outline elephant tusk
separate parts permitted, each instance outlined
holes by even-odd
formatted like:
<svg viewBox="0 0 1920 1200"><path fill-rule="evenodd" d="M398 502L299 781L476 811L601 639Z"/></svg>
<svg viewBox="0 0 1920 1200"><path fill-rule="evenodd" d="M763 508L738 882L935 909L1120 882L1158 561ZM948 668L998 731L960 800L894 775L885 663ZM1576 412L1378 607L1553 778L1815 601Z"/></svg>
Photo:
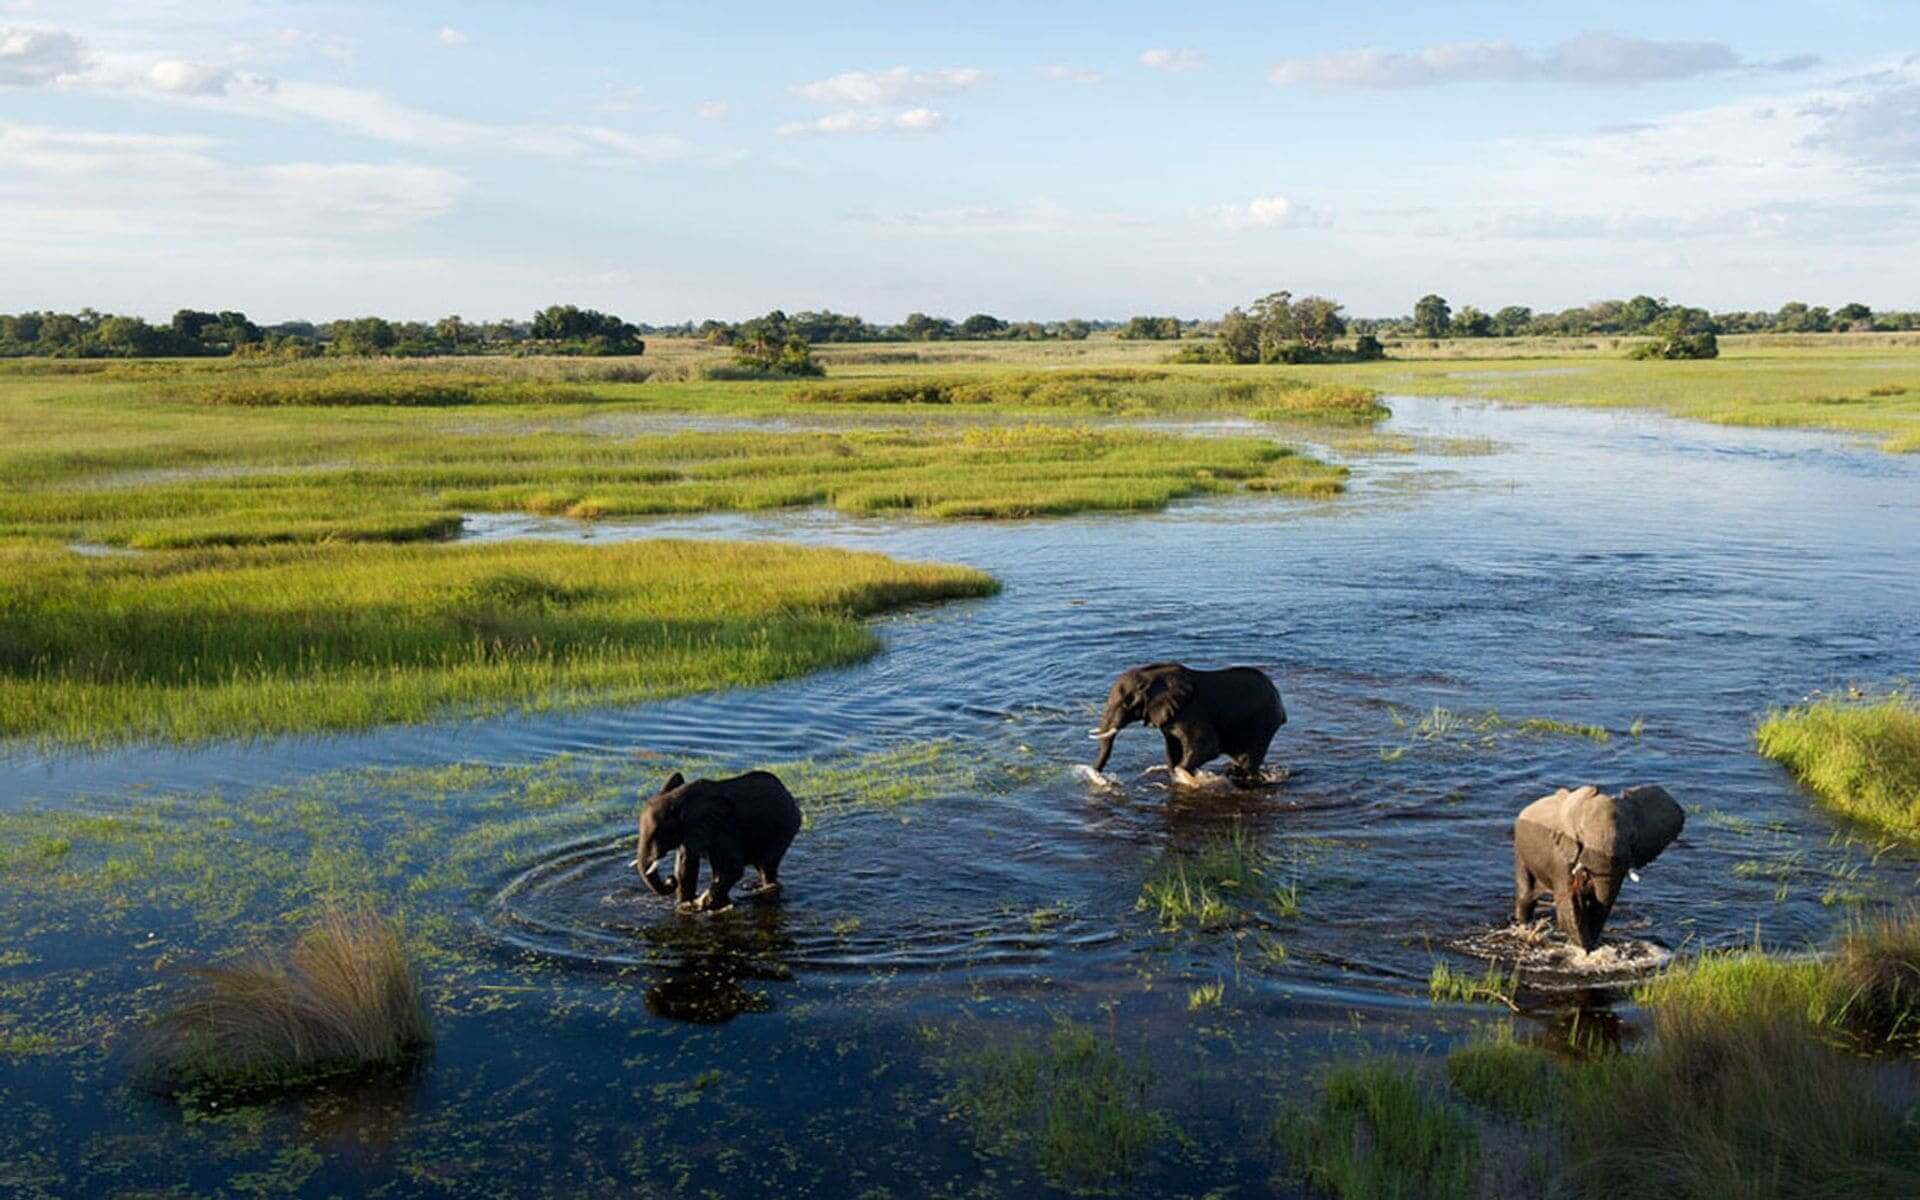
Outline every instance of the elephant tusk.
<svg viewBox="0 0 1920 1200"><path fill-rule="evenodd" d="M1110 729L1096 730L1090 731L1090 735L1093 739L1099 740L1116 735L1118 730L1109 728Z"/></svg>
<svg viewBox="0 0 1920 1200"><path fill-rule="evenodd" d="M1630 880L1637 883L1641 881L1641 876L1637 870L1629 869L1628 876Z"/></svg>

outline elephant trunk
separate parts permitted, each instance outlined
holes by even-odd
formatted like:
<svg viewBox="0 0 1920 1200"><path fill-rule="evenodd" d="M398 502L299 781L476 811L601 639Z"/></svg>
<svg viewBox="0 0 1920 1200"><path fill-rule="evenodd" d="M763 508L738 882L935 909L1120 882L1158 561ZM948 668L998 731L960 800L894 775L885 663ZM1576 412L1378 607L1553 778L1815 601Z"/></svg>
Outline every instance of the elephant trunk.
<svg viewBox="0 0 1920 1200"><path fill-rule="evenodd" d="M657 869L662 856L656 846L643 840L636 859L636 865L650 890L657 896L667 896L672 892L675 880L661 876Z"/></svg>
<svg viewBox="0 0 1920 1200"><path fill-rule="evenodd" d="M1129 721L1123 708L1110 700L1103 711L1099 727L1090 733L1101 745L1092 769L1097 772L1103 771L1110 757L1118 733Z"/></svg>

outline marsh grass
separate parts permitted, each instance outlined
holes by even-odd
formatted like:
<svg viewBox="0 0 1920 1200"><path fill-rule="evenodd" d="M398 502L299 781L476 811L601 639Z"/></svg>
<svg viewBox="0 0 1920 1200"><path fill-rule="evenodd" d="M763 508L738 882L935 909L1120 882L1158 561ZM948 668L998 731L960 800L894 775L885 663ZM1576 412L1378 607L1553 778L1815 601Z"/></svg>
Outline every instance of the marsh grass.
<svg viewBox="0 0 1920 1200"><path fill-rule="evenodd" d="M991 1045L954 1058L945 1065L958 1077L946 1098L950 1110L970 1124L977 1148L985 1153L1029 1157L1049 1183L1077 1192L1110 1191L1137 1172L1167 1121L1148 1104L1152 1070L1145 1059L1128 1059L1113 1043L1083 1026L1061 1021L1042 1038Z"/></svg>
<svg viewBox="0 0 1920 1200"><path fill-rule="evenodd" d="M1434 1002L1496 1003L1514 1009L1519 986L1519 970L1517 965L1504 971L1499 963L1490 961L1479 976L1455 969L1443 961L1436 961L1430 972L1428 987L1430 1000Z"/></svg>
<svg viewBox="0 0 1920 1200"><path fill-rule="evenodd" d="M285 372L268 369L235 370L185 377L164 395L200 405L255 407L336 407L351 406L438 407L490 404L501 405L576 404L592 399L592 393L582 388L534 378L513 378L475 374L380 371Z"/></svg>
<svg viewBox="0 0 1920 1200"><path fill-rule="evenodd" d="M40 545L0 546L0 569L11 582L0 602L0 736L93 744L146 738L175 741L352 728L514 708L536 710L616 703L768 682L869 657L879 644L860 619L913 604L990 594L992 579L967 568L897 562L874 554L767 544L655 541L601 547L546 543L504 543L441 548L338 545L183 552L171 555L88 558Z"/></svg>
<svg viewBox="0 0 1920 1200"><path fill-rule="evenodd" d="M301 1087L324 1078L402 1063L432 1041L428 1017L400 932L394 925L364 909L329 908L283 954L262 956L230 965L195 968L192 994L154 1023L135 1050L135 1072L146 1085L171 1094L204 1095Z"/></svg>
<svg viewBox="0 0 1920 1200"><path fill-rule="evenodd" d="M1787 766L1827 807L1874 828L1910 842L1920 842L1920 708L1911 695L1902 693L1868 701L1825 696L1803 705L1769 713L1754 731L1759 752Z"/></svg>
<svg viewBox="0 0 1920 1200"><path fill-rule="evenodd" d="M1220 1007L1224 997L1224 983L1217 981L1200 985L1188 991L1187 1006L1189 1011L1199 1011Z"/></svg>
<svg viewBox="0 0 1920 1200"><path fill-rule="evenodd" d="M1381 1059L1340 1066L1326 1073L1315 1106L1284 1111L1274 1124L1273 1138L1287 1154L1291 1170L1312 1186L1344 1200L1465 1200L1473 1195L1480 1168L1479 1136L1474 1123L1445 1094L1406 1063Z"/></svg>
<svg viewBox="0 0 1920 1200"><path fill-rule="evenodd" d="M884 379L838 381L808 385L792 393L794 403L851 406L949 406L1019 410L1061 410L1137 415L1189 412L1244 412L1258 420L1346 425L1375 423L1391 414L1371 389L1349 386L1314 386L1286 377L1268 375L1250 379L1221 374L1116 367L1100 369L967 375L914 375Z"/></svg>
<svg viewBox="0 0 1920 1200"><path fill-rule="evenodd" d="M1454 1090L1474 1104L1508 1118L1525 1123L1551 1115L1564 1099L1565 1077L1553 1061L1537 1048L1519 1043L1510 1026L1502 1025L1489 1035L1462 1044L1449 1051L1445 1064L1447 1079Z"/></svg>
<svg viewBox="0 0 1920 1200"><path fill-rule="evenodd" d="M1289 918L1299 915L1298 882L1279 880L1270 859L1237 824L1229 834L1211 837L1191 852L1169 851L1143 885L1135 910L1152 914L1163 931L1213 930Z"/></svg>
<svg viewBox="0 0 1920 1200"><path fill-rule="evenodd" d="M1899 1046L1920 1053L1920 905L1913 904L1856 919L1841 935L1829 963L1828 989L1840 1024L1867 1044Z"/></svg>

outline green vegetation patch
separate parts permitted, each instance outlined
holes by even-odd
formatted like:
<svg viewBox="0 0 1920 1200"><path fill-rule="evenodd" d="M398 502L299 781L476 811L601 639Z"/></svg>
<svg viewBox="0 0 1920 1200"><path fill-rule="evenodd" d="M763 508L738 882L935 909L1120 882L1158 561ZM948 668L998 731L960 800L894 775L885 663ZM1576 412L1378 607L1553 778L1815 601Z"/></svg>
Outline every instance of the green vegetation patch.
<svg viewBox="0 0 1920 1200"><path fill-rule="evenodd" d="M952 1058L942 1065L957 1078L946 1097L950 1112L969 1123L981 1153L1029 1158L1051 1184L1082 1193L1114 1190L1140 1169L1156 1139L1168 1129L1166 1119L1150 1106L1148 1093L1154 1072L1145 1058L1127 1058L1113 1042L1082 1026L1062 1021L1043 1038L1002 1042Z"/></svg>
<svg viewBox="0 0 1920 1200"><path fill-rule="evenodd" d="M1856 700L1828 697L1769 714L1756 729L1755 740L1761 753L1786 765L1826 806L1883 832L1913 842L1920 842L1920 708L1911 695L1899 694L1875 700Z"/></svg>
<svg viewBox="0 0 1920 1200"><path fill-rule="evenodd" d="M1444 1093L1403 1062L1372 1060L1336 1067L1324 1077L1316 1106L1284 1111L1275 1123L1274 1138L1287 1154L1292 1171L1316 1188L1347 1200L1419 1197L1429 1200L1465 1200L1473 1195L1479 1173L1480 1149L1476 1125Z"/></svg>
<svg viewBox="0 0 1920 1200"><path fill-rule="evenodd" d="M173 394L192 403L220 406L372 406L431 407L488 404L534 404L579 403L593 398L587 389L534 378L511 378L495 375L366 370L289 372L264 369L238 369L194 375L175 387Z"/></svg>
<svg viewBox="0 0 1920 1200"><path fill-rule="evenodd" d="M1175 412L1247 412L1260 420L1370 424L1391 415L1371 389L1348 386L1313 386L1288 377L1232 378L1216 372L1186 372L1117 367L1104 369L947 376L931 375L816 383L798 389L791 398L801 404L846 405L988 406L1024 410L1079 410L1138 415Z"/></svg>
<svg viewBox="0 0 1920 1200"><path fill-rule="evenodd" d="M1238 825L1229 834L1212 837L1192 851L1169 850L1143 885L1135 910L1152 914L1163 931L1227 929L1297 916L1299 909L1298 883L1280 880L1276 864Z"/></svg>
<svg viewBox="0 0 1920 1200"><path fill-rule="evenodd" d="M871 656L879 644L859 619L916 603L990 594L997 587L987 575L963 567L900 563L875 554L765 544L653 541L597 547L536 543L435 547L333 545L236 549L93 558L36 544L0 546L0 570L11 583L0 599L0 736L95 744L138 739L183 741L361 727L518 707L529 710L618 703L773 681Z"/></svg>

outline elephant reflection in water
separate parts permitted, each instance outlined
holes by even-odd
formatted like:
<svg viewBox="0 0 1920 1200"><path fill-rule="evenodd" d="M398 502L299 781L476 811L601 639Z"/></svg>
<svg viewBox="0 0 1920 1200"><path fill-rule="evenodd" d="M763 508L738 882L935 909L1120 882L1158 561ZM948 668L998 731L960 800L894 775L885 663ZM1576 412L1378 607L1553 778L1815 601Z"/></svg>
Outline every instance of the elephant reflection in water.
<svg viewBox="0 0 1920 1200"><path fill-rule="evenodd" d="M778 905L746 905L727 920L707 922L672 919L652 924L638 931L654 952L647 957L659 964L644 994L645 1006L654 1016L702 1024L720 1024L744 1012L768 1012L774 1004L764 984L791 981L793 972L787 963L797 951L787 913Z"/></svg>

